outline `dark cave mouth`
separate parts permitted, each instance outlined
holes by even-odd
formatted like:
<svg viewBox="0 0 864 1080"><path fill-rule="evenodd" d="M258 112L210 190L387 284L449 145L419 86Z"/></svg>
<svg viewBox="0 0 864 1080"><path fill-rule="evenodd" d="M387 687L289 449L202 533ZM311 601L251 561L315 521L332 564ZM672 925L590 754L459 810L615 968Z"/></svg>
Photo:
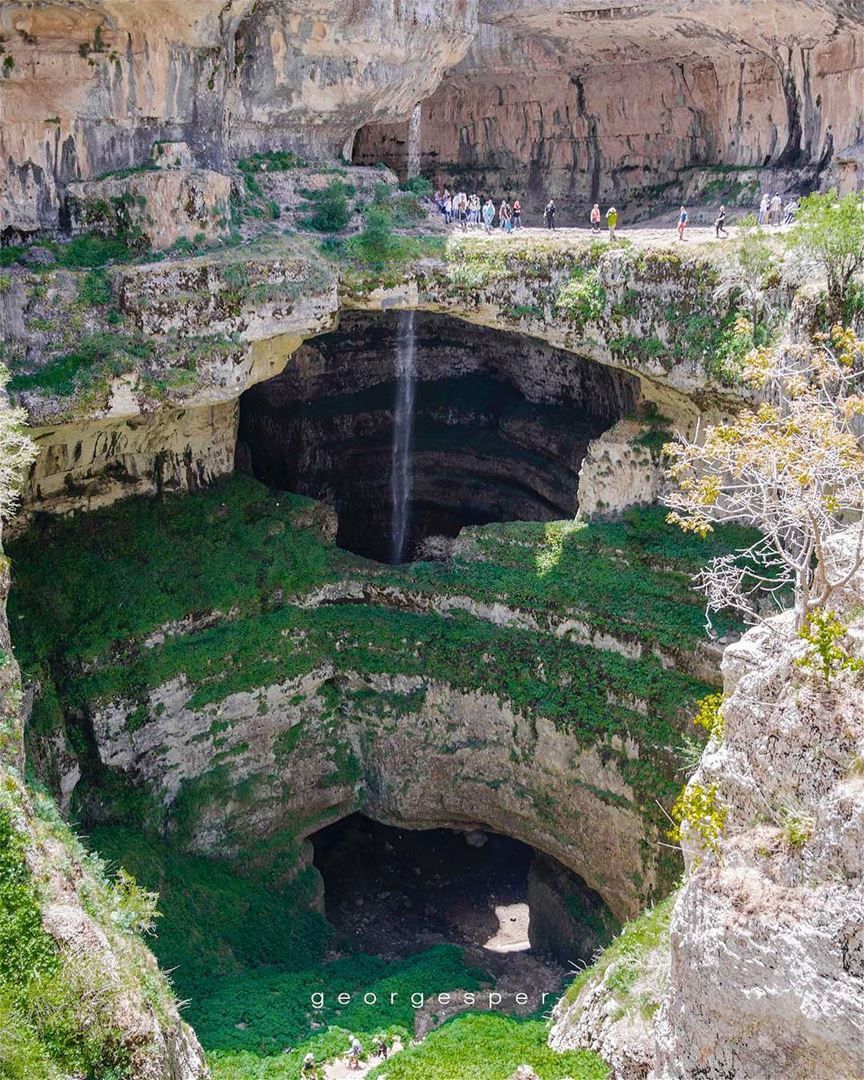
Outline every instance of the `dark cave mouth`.
<svg viewBox="0 0 864 1080"><path fill-rule="evenodd" d="M337 544L355 553L384 562L403 562L429 554L431 537L455 537L463 527L502 521L547 521L573 517L577 509L578 472L590 442L638 404L638 381L631 376L524 338L426 313L392 312L345 314L339 329L303 345L281 374L246 391L240 401L237 465L274 488L311 496L331 506L338 516ZM410 340L410 375L406 374L406 348Z"/></svg>
<svg viewBox="0 0 864 1080"><path fill-rule="evenodd" d="M446 941L490 958L532 952L565 964L589 961L596 949L610 940L616 926L602 899L562 865L517 839L478 827L413 829L388 826L356 813L313 833L314 863L323 879L325 912L341 946L381 955L405 956Z"/></svg>

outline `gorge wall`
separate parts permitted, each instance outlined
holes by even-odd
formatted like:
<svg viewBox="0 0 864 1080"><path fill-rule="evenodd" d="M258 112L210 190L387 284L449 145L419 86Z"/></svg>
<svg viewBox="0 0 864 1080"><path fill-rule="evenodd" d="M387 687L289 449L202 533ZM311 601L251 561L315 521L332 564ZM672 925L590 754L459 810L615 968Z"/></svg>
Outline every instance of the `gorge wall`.
<svg viewBox="0 0 864 1080"><path fill-rule="evenodd" d="M848 5L778 3L577 5L487 3L480 6L481 29L466 57L446 74L436 92L422 103L421 171L452 188L518 197L536 212L551 195L566 209L585 212L592 202L617 203L627 220L679 201L720 200L752 206L762 185L798 191L833 183L846 187L860 183L864 38ZM355 143L355 162L383 161L404 173L408 124L365 126Z"/></svg>
<svg viewBox="0 0 864 1080"><path fill-rule="evenodd" d="M329 0L302 6L247 0L195 0L178 4L163 0L143 5L97 0L71 5L43 0L35 4L4 0L0 8L3 54L0 60L0 229L9 237L56 225L69 182L147 163L158 141L186 141L200 164L213 165L255 150L283 148L330 158L337 156L362 122L409 113L418 96L432 92L443 70L462 56L477 24L473 4L423 0L395 4L390 0L348 5Z"/></svg>
<svg viewBox="0 0 864 1080"><path fill-rule="evenodd" d="M721 5L667 0L636 4L418 0L347 5L321 0L302 6L247 1L131 4L100 0L79 4L3 0L0 11L3 51L0 70L0 226L7 240L67 221L67 185L109 172L148 165L159 142L187 144L198 166L218 166L253 151L283 149L320 159L340 156L406 168L407 120L417 102L423 101L422 168L443 181L516 194L535 206L551 194L580 209L593 198L624 203L626 213L706 193L751 202L763 169L783 170L767 183L799 188L834 182L858 185L862 134L862 37L859 5L832 0L801 4L775 0Z"/></svg>

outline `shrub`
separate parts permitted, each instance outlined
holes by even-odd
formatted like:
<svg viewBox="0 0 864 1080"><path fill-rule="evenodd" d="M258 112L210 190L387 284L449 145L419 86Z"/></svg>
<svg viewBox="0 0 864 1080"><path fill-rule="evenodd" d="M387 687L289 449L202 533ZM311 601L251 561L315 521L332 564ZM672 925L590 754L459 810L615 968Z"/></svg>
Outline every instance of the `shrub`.
<svg viewBox="0 0 864 1080"><path fill-rule="evenodd" d="M570 281L562 287L558 297L557 306L580 330L587 322L599 319L604 312L606 300L606 293L595 272L577 268L571 275Z"/></svg>
<svg viewBox="0 0 864 1080"><path fill-rule="evenodd" d="M698 702L696 714L693 718L693 723L707 731L712 738L722 738L724 730L724 719L721 710L724 699L723 694L711 694L703 698Z"/></svg>
<svg viewBox="0 0 864 1080"><path fill-rule="evenodd" d="M346 227L350 219L350 211L345 183L338 179L331 182L328 187L310 197L312 212L303 219L303 225L314 230L324 232L338 232Z"/></svg>
<svg viewBox="0 0 864 1080"><path fill-rule="evenodd" d="M433 193L433 185L431 181L419 175L408 180L401 186L401 190L408 192L422 198L429 198Z"/></svg>
<svg viewBox="0 0 864 1080"><path fill-rule="evenodd" d="M802 200L795 225L789 241L792 246L801 249L821 267L826 274L829 302L833 319L839 321L842 317L854 276L864 267L864 201L858 193L850 193L841 197L833 190L823 194L814 193Z"/></svg>
<svg viewBox="0 0 864 1080"><path fill-rule="evenodd" d="M110 282L104 270L93 270L84 275L80 283L78 293L79 300L88 307L109 306L113 300L113 294Z"/></svg>
<svg viewBox="0 0 864 1080"><path fill-rule="evenodd" d="M717 797L717 785L713 783L707 786L696 783L690 783L683 790L672 808L671 815L675 824L669 834L675 843L683 844L689 836L694 835L699 839L702 849L714 852L719 851L719 841L725 827L727 808L719 804Z"/></svg>
<svg viewBox="0 0 864 1080"><path fill-rule="evenodd" d="M351 254L360 261L374 267L382 267L400 256L402 246L399 239L393 232L390 213L381 206L374 203L364 213L364 228L359 234L348 241L348 248Z"/></svg>
<svg viewBox="0 0 864 1080"><path fill-rule="evenodd" d="M809 613L799 632L799 637L810 646L805 656L796 661L798 666L820 674L826 686L830 686L831 680L843 671L861 671L864 667L864 660L851 656L841 643L847 636L849 628L833 610L817 610Z"/></svg>

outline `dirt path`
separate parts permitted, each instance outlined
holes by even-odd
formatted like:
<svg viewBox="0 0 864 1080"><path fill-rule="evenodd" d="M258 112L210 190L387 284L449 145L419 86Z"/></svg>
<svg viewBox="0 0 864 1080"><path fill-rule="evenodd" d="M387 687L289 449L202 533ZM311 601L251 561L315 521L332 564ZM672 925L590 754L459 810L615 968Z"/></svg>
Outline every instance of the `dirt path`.
<svg viewBox="0 0 864 1080"><path fill-rule="evenodd" d="M323 1074L323 1080L353 1080L357 1078L366 1076L371 1070L381 1063L380 1059L375 1058L363 1063L356 1069L349 1068L347 1057L343 1057L326 1065ZM404 1049L397 1037L390 1052L390 1057Z"/></svg>
<svg viewBox="0 0 864 1080"><path fill-rule="evenodd" d="M674 221L657 221L631 226L618 226L617 239L627 240L637 247L663 247L687 249L688 247L721 245L735 239L736 227L732 224L727 225L730 237L717 239L712 225L695 225L687 228L684 242L678 240ZM536 227L527 227L508 234L497 228L487 234L478 228L464 232L458 225L450 227L450 236L471 236L484 237L504 244L528 246L542 242L566 248L569 244L593 239L608 240L608 231L604 229L597 235L587 228L563 227L552 230ZM770 236L780 237L789 231L790 226L767 226L764 231Z"/></svg>

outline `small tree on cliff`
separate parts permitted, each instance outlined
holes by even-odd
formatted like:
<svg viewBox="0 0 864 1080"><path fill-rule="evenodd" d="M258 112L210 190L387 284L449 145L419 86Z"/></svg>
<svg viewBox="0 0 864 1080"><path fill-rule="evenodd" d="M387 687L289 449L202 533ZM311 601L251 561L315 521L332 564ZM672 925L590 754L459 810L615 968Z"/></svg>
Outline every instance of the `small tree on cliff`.
<svg viewBox="0 0 864 1080"><path fill-rule="evenodd" d="M741 238L729 251L720 268L720 281L718 292L722 297L739 294L750 323L750 331L755 343L765 306L766 295L777 275L777 258L764 231L760 228L746 225L740 230Z"/></svg>
<svg viewBox="0 0 864 1080"><path fill-rule="evenodd" d="M789 243L808 256L823 269L826 275L830 315L834 320L842 321L855 275L864 269L864 200L855 192L841 197L833 190L825 194L813 194L803 199Z"/></svg>
<svg viewBox="0 0 864 1080"><path fill-rule="evenodd" d="M747 357L745 375L751 386L760 388L766 400L757 408L691 439L682 438L667 447L677 491L668 497L669 519L688 531L706 535L718 521L755 526L762 536L748 548L713 560L696 580L707 596L709 613L731 607L756 622L766 597L775 599L779 608L792 589L798 629L805 626L809 613L826 605L835 590L847 583L864 562L864 454L854 429L856 417L864 416L864 344L848 331L838 327L811 345L777 350L756 349ZM852 522L857 522L857 541L851 564L838 570L825 557L825 541Z"/></svg>

